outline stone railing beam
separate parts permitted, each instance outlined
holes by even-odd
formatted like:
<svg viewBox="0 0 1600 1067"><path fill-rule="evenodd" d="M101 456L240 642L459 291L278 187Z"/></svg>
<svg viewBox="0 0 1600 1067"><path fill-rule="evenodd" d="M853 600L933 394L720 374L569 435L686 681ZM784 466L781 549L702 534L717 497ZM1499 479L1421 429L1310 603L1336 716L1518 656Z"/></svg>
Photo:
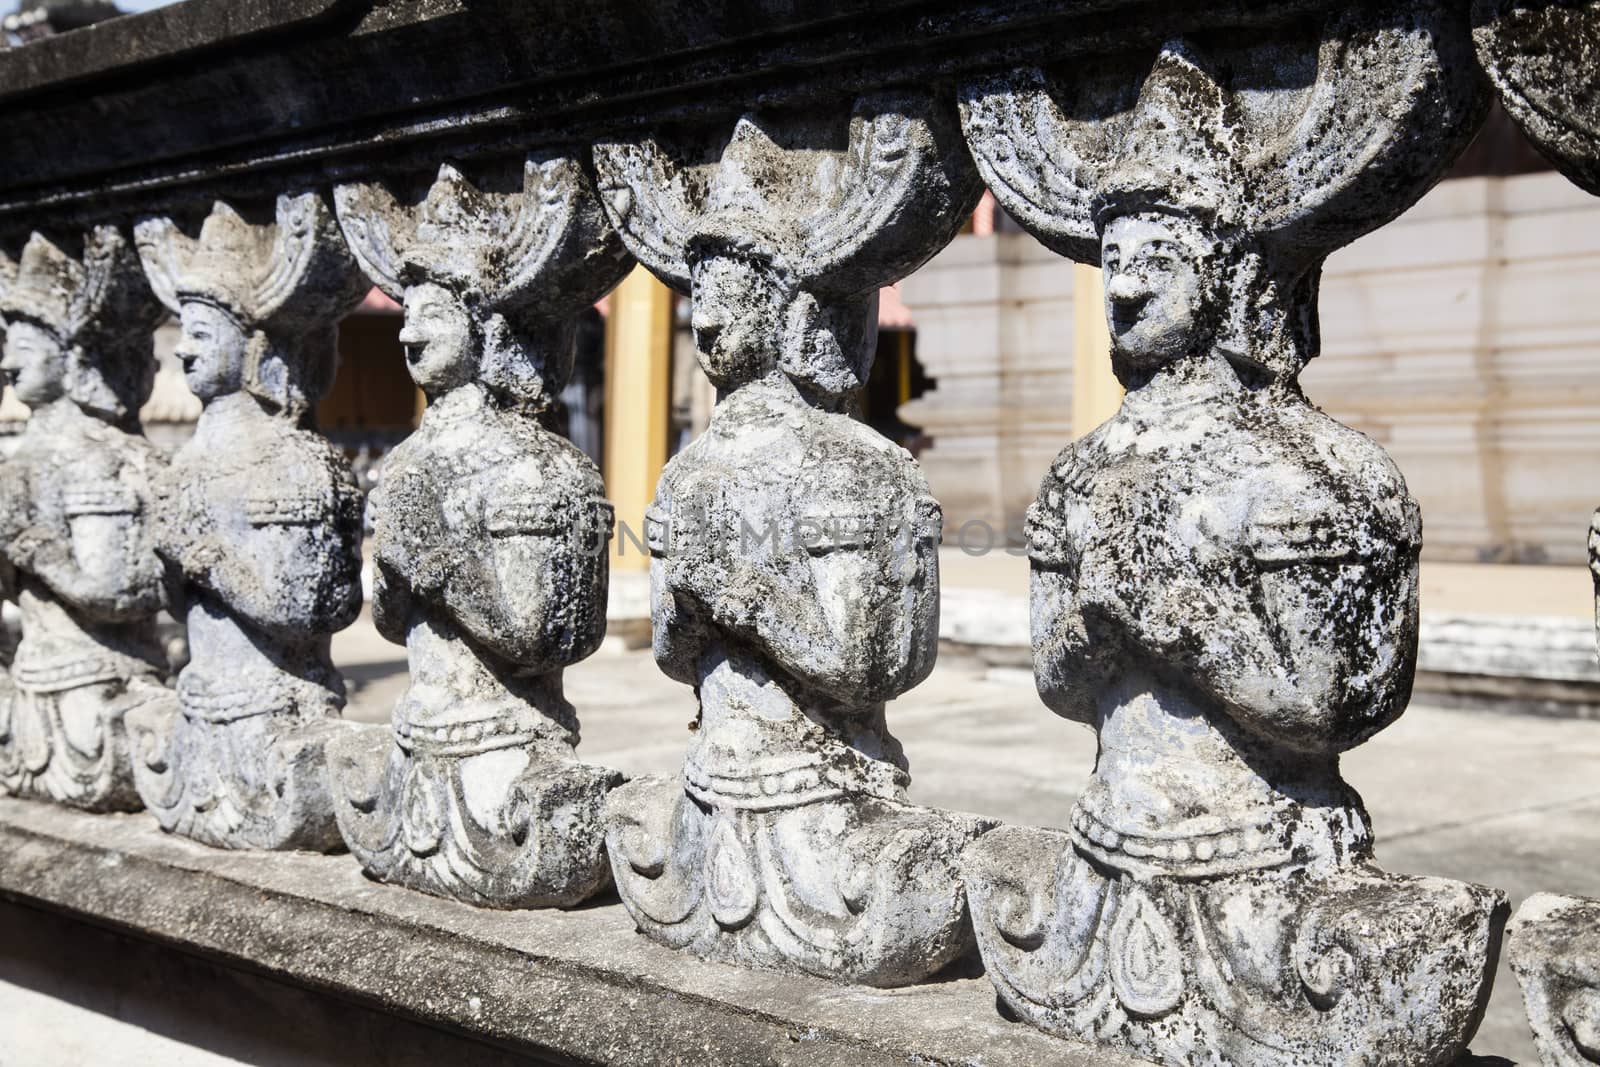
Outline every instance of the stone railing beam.
<svg viewBox="0 0 1600 1067"><path fill-rule="evenodd" d="M838 0L822 7L742 0L690 4L597 0L578 17L560 0L486 0L442 4L432 0L279 0L269 5L226 0L189 0L180 10L120 19L0 55L0 136L12 149L0 166L0 227L47 204L63 212L155 212L221 197L266 196L339 178L354 180L407 167L424 172L441 159L595 140L620 129L721 115L733 118L759 100L766 106L840 102L892 85L923 86L990 68L1153 46L1173 31L1289 26L1334 0L1218 0L1199 9L1143 0L1040 0L989 7L944 0Z"/></svg>

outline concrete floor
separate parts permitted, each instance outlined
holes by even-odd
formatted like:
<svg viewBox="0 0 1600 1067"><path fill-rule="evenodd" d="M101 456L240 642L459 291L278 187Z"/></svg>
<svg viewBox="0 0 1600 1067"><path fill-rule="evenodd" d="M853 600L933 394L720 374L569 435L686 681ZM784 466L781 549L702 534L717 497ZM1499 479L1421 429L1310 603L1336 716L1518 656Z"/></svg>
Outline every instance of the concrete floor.
<svg viewBox="0 0 1600 1067"><path fill-rule="evenodd" d="M1413 707L1400 722L1345 759L1346 775L1366 799L1379 834L1379 858L1390 870L1452 877L1501 887L1518 903L1532 892L1543 890L1600 895L1600 723ZM911 760L913 801L974 812L1016 823L1060 826L1093 764L1093 732L1056 718L1041 705L1026 671L977 671L952 663L890 708L889 721ZM616 641L567 673L567 694L580 712L585 757L632 775L676 771L695 708L691 690L662 676L647 651L628 651ZM364 618L336 639L335 656L351 681L350 719L383 722L406 684L402 650L382 641ZM1479 1054L1536 1064L1515 980L1503 966L1488 1016L1474 1047Z"/></svg>

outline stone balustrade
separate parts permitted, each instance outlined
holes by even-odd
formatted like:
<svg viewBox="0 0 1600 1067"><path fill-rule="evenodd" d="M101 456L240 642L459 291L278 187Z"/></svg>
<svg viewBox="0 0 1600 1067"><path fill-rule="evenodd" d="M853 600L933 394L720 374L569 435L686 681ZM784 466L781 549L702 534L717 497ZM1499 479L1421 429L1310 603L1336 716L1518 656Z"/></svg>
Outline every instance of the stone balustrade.
<svg viewBox="0 0 1600 1067"><path fill-rule="evenodd" d="M1400 216L1437 182L1476 133L1493 91L1577 183L1600 193L1600 3L1549 0L1163 4L1123 0L670 3L478 0L191 0L0 54L0 294L6 374L33 414L0 484L0 578L24 625L0 703L0 788L0 893L230 959L542 1056L587 1062L977 1062L1444 1065L1464 1057L1487 1003L1509 907L1497 889L1381 871L1371 821L1338 762L1405 712L1417 660L1419 508L1384 450L1307 402L1297 378L1319 351L1317 284L1329 254ZM1121 409L1059 452L1028 514L1034 671L1046 705L1098 732L1098 765L1059 831L914 806L889 704L927 678L938 646L940 506L913 458L852 417L875 350L877 295L948 244L985 188L1048 249L1102 270ZM719 394L708 430L669 462L646 519L655 660L699 699L679 776L635 779L584 762L561 675L603 638L612 516L599 472L546 418L571 369L575 319L637 261L690 300L700 366ZM350 725L329 641L360 609L361 499L347 462L310 416L333 377L335 325L372 284L404 306L408 371L430 403L371 501L374 623L407 654L410 682L388 729ZM1600 946L1593 903L1538 900L1518 919L1512 953L1548 1063L1600 1062ZM169 458L142 438L136 415L155 371L149 337L162 305L182 324L178 357L204 409L194 438ZM281 898L278 940L192 920L208 895L254 924ZM187 627L191 660L168 679L152 626L163 608ZM431 957L459 950L482 968L469 1013L437 1007L463 993ZM644 999L650 1026L609 1041L573 1012L628 1025L618 1002ZM98 864L116 866L116 892L72 886ZM552 912L582 904L613 883L624 907ZM530 993L499 970L538 958ZM848 1005L903 1033L874 1039ZM355 869L390 887L365 904ZM742 992L716 966L756 972ZM671 1002L695 994L676 1033Z"/></svg>

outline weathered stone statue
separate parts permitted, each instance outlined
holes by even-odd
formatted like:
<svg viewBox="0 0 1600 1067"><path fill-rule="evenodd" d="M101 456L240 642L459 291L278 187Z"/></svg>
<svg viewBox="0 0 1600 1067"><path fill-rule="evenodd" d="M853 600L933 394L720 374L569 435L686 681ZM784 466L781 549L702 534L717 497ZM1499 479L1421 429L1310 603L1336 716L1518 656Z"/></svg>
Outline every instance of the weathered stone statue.
<svg viewBox="0 0 1600 1067"><path fill-rule="evenodd" d="M1128 391L1117 414L1059 454L1029 515L1034 656L1039 693L1054 712L1098 731L1098 762L1064 830L997 829L968 848L963 867L984 962L1006 1006L1034 1026L1172 1064L1442 1064L1455 1061L1478 1026L1490 989L1506 904L1498 892L1453 882L1388 874L1375 867L1368 813L1339 772L1339 756L1397 719L1409 699L1417 644L1419 512L1394 464L1373 441L1325 416L1300 393L1296 377L1317 351L1316 280L1326 254L1398 214L1433 183L1477 127L1482 103L1464 26L1437 5L1409 3L1405 16L1344 15L1303 53L1289 40L1204 52L1185 39L1168 42L1138 79L1126 58L1101 76L1085 65L1059 84L1036 70L984 81L963 90L963 122L979 165L1003 205L1045 242L1072 259L1103 266L1115 372Z"/></svg>
<svg viewBox="0 0 1600 1067"><path fill-rule="evenodd" d="M38 233L29 240L0 298L6 329L3 370L32 413L16 450L0 471L0 547L5 559L3 580L20 608L23 629L6 693L0 693L0 790L97 811L138 809L124 719L133 709L170 710L174 696L162 683L166 662L155 633L155 617L162 604L162 567L152 541L151 480L164 464L140 432L138 410L149 391L155 369L151 334L160 312L146 285L130 241L115 226L100 226L85 234L81 253L69 252Z"/></svg>
<svg viewBox="0 0 1600 1067"><path fill-rule="evenodd" d="M1480 57L1505 107L1529 137L1567 177L1586 190L1600 196L1600 23L1598 0L1477 0L1474 12L1476 40ZM1511 925L1510 962L1518 977L1539 1052L1547 1067L1571 1067L1600 1063L1600 901L1538 893L1523 903ZM1597 511L1589 536L1590 561L1596 584L1597 625L1600 621L1600 515Z"/></svg>
<svg viewBox="0 0 1600 1067"><path fill-rule="evenodd" d="M178 351L189 387L205 405L195 431L158 484L158 547L181 591L192 659L178 677L179 712L129 716L139 749L134 771L140 795L164 828L220 848L329 849L340 844L325 769L325 744L343 728L344 682L329 658L330 635L354 621L362 602L359 581L360 498L346 458L313 428L313 406L334 377L336 321L361 298L364 287L327 204L311 193L277 199L275 220L253 223L222 202L214 206L196 241L166 217L145 218L135 230L146 273L160 299L182 319Z"/></svg>
<svg viewBox="0 0 1600 1067"><path fill-rule="evenodd" d="M508 908L575 905L610 882L600 812L606 793L622 776L575 759L579 720L562 693L562 670L592 653L604 637L611 513L599 472L583 452L542 424L572 370L576 315L617 282L630 264L577 161L560 155L528 158L507 192L474 186L448 164L421 202L403 203L380 184L345 185L336 190L336 205L350 245L372 281L405 305L403 333L411 375L430 400L418 430L389 455L374 501L374 620L384 637L407 646L411 686L394 710L392 730L368 726L333 745L337 814L344 839L371 877L482 905Z"/></svg>
<svg viewBox="0 0 1600 1067"><path fill-rule="evenodd" d="M762 114L742 117L728 142L710 152L651 140L600 145L594 154L611 216L634 254L667 283L694 296L693 325L702 368L720 392L708 430L669 463L648 518L655 658L669 675L696 688L700 705L681 779L643 778L613 791L607 803L607 841L619 891L642 931L657 941L714 959L886 986L924 979L970 946L970 929L956 868L960 849L983 827L973 819L906 804L906 758L885 725L884 704L926 677L936 652L938 507L911 457L850 416L853 393L865 380L876 344L876 289L912 270L952 237L979 192L954 122L919 98L861 99L850 122Z"/></svg>

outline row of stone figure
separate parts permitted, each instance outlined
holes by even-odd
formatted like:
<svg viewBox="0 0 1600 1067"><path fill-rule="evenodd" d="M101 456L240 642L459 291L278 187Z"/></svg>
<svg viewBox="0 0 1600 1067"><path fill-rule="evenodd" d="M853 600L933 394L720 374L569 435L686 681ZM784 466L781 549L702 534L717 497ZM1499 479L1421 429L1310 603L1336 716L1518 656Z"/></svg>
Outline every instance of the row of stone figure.
<svg viewBox="0 0 1600 1067"><path fill-rule="evenodd" d="M1165 44L1147 66L1008 74L965 86L958 101L917 92L860 97L849 112L751 113L721 131L640 137L432 175L281 196L270 219L217 204L197 232L167 215L98 227L71 242L34 235L4 280L5 372L34 413L0 484L0 538L24 629L0 712L0 781L9 792L105 811L146 806L166 829L218 847L330 849L344 842L372 877L489 907L570 906L613 881L644 934L704 957L885 986L921 981L977 943L1004 1002L1037 1027L1175 1064L1445 1064L1462 1052L1483 1014L1507 906L1497 891L1378 870L1366 811L1339 774L1339 757L1404 711L1415 664L1420 518L1398 471L1378 446L1308 404L1295 381L1316 350L1316 276L1328 253L1398 215L1440 177L1474 131L1487 100L1458 4L1412 2L1401 14L1353 4L1301 41ZM1060 453L1029 516L1034 648L1039 691L1053 710L1099 731L1099 759L1064 831L1006 827L906 803L907 763L885 723L885 703L925 679L936 655L940 511L912 459L849 416L872 357L876 290L913 270L954 235L985 182L1014 217L1063 255L1104 266L1116 372L1129 391L1116 416ZM720 396L708 430L668 464L648 518L655 657L701 704L681 777L632 780L576 760L577 721L560 676L602 640L611 514L597 470L544 422L571 364L573 319L627 270L630 254L692 300L695 342ZM430 402L417 431L391 454L374 499L372 615L382 635L407 646L411 682L387 729L347 725L328 639L359 612L360 501L346 464L308 418L332 374L334 325L370 281L404 304L408 367ZM1479 41L1510 107L1539 137L1571 92L1530 93L1600 27L1592 4L1571 27L1508 23ZM181 318L184 373L205 407L194 436L168 464L137 432L160 304ZM1594 994L1530 948L1530 1005L1552 1064L1595 1055ZM152 625L163 604L186 622L191 659L169 689ZM1583 181L1595 177L1592 118L1553 148Z"/></svg>

